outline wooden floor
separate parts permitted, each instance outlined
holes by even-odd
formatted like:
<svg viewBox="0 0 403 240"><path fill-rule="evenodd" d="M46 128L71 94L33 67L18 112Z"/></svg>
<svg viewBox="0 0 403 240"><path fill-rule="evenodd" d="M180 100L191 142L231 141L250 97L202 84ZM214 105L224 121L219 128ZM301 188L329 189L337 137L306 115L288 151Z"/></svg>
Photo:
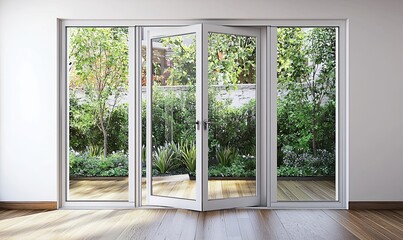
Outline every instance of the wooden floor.
<svg viewBox="0 0 403 240"><path fill-rule="evenodd" d="M46 212L13 210L5 211L0 211L0 239L150 239L154 240L165 239L217 239L221 240L230 239L323 239L331 240L336 239L403 239L403 211L358 211L336 210L253 210L239 209L205 212L201 213L187 210L137 209L135 210L59 210Z"/></svg>
<svg viewBox="0 0 403 240"><path fill-rule="evenodd" d="M127 177L120 180L70 180L70 191L69 200L128 200L128 186ZM286 181L280 180L277 187L278 201L335 201L335 185L334 181ZM154 178L153 185L153 195L157 195L174 197L191 199L195 199L195 181L190 181L187 175L180 175L173 177L162 177ZM209 180L209 199L214 199L238 197L255 196L255 181L251 180ZM145 180L143 180L143 203L146 203L145 194Z"/></svg>

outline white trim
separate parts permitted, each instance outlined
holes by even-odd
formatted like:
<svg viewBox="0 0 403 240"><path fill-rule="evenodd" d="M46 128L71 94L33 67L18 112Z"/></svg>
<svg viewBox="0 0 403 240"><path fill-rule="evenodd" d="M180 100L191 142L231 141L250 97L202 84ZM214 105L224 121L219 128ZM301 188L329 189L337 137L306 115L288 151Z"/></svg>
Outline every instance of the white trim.
<svg viewBox="0 0 403 240"><path fill-rule="evenodd" d="M337 21L337 32L336 65L336 86L337 91L336 124L336 162L337 166L336 177L336 201L319 201L305 202L301 201L290 202L292 201L277 202L277 175L276 171L277 167L277 145L276 147L277 123L276 119L277 111L276 106L277 92L276 88L277 82L277 58L276 53L277 45L276 43L277 37L274 39L273 35L277 33L276 27L270 27L272 36L271 45L272 50L271 59L271 93L272 97L271 104L271 133L268 133L271 139L271 171L269 171L271 175L271 202L268 201L267 206L271 208L323 208L348 209L348 195L347 191L348 181L348 125L348 85L347 56L348 52L347 45L347 21ZM315 22L295 21L285 22L279 21L277 26L288 27L313 27L332 26L323 21Z"/></svg>
<svg viewBox="0 0 403 240"><path fill-rule="evenodd" d="M133 176L135 179L135 193L134 191L135 199L135 203L136 207L140 207L142 204L142 89L141 74L142 54L141 50L142 44L142 32L140 27L136 27L134 35L135 39L134 43L135 47L135 59L134 63L128 63L131 65L135 65L136 73L134 81L134 100L133 100L135 107L134 114L135 118L134 122L135 130L135 135L131 137L135 139L136 158L135 159L135 175ZM130 42L129 40L129 44L132 45Z"/></svg>
<svg viewBox="0 0 403 240"><path fill-rule="evenodd" d="M135 44L135 27L129 27L128 32L129 37L128 44L129 44L128 48L129 60L128 58L129 68L129 88L128 99L129 97L128 118L129 129L128 136L128 202L135 203L135 198L136 180L135 182L136 170L135 159L138 158L138 149L136 148L137 144L136 133L135 129L136 123L136 103L135 98L136 94L135 91L135 87L136 71L135 64L129 64L135 62L136 53Z"/></svg>
<svg viewBox="0 0 403 240"><path fill-rule="evenodd" d="M202 162L201 160L202 152L200 147L202 139L201 106L201 91L202 72L202 48L201 43L202 27L200 24L183 27L167 28L153 28L147 29L147 70L147 132L146 136L147 140L147 172L146 176L147 188L147 205L160 205L179 208L183 208L201 211L202 209ZM152 114L152 74L150 70L152 69L152 39L174 36L186 35L187 34L194 34L196 38L196 117L195 121L200 121L198 130L195 126L197 154L196 169L196 199L185 199L166 196L157 196L152 194Z"/></svg>
<svg viewBox="0 0 403 240"><path fill-rule="evenodd" d="M269 96L268 87L269 83L268 72L268 68L267 64L271 62L268 60L270 55L268 53L269 46L268 45L268 39L270 39L270 33L267 29L267 27L262 27L260 35L261 42L260 44L261 48L260 53L260 91L260 108L260 131L261 135L260 140L260 171L260 206L267 206L267 200L270 196L270 194L267 190L270 186L269 182L268 184L270 174L267 170L269 164L270 164L268 155L267 146L268 140L267 129L269 125L267 120L268 108L267 100Z"/></svg>
<svg viewBox="0 0 403 240"><path fill-rule="evenodd" d="M68 116L69 108L69 94L68 83L69 81L67 72L68 44L67 34L69 25L64 20L59 20L60 51L59 62L60 65L59 86L59 151L60 161L59 159L60 175L60 189L58 203L58 208L85 208L98 207L102 208L109 207L134 207L134 187L129 185L134 185L134 166L130 167L134 161L133 151L129 149L129 178L128 201L98 200L100 201L85 201L67 200L69 193L69 189L68 185L69 181L69 164L68 160L69 152L69 130L68 132L69 120ZM131 53L134 49L131 47L133 39L129 36L129 58L133 61L133 52ZM131 76L134 72L133 66L129 65L129 81L134 80ZM133 98L132 95L134 93L129 93L129 105L132 105ZM130 91L132 87L129 82ZM130 118L129 114L129 122L131 122ZM129 132L133 131L131 128ZM130 138L130 132L129 134L129 140ZM129 27L129 32L131 28Z"/></svg>
<svg viewBox="0 0 403 240"><path fill-rule="evenodd" d="M341 203L343 209L348 209L349 193L349 124L349 56L348 33L349 35L348 26L348 21L344 21L339 27L339 67L338 71L339 75L338 79L339 81L339 99L340 103L339 110L340 117L339 118L340 123L339 127L340 141L339 146L341 150L339 153L340 175L339 196L340 196L339 200Z"/></svg>
<svg viewBox="0 0 403 240"><path fill-rule="evenodd" d="M270 144L268 148L269 152L268 156L270 156L267 173L269 174L270 182L268 192L270 192L270 198L267 199L267 206L271 206L271 204L277 200L277 112L276 114L277 108L277 27L268 27L268 32L270 32L269 64L269 89L268 91L270 96L268 106L269 106L268 113L269 126L267 134Z"/></svg>
<svg viewBox="0 0 403 240"><path fill-rule="evenodd" d="M126 201L125 202L121 201L110 202L106 202L98 201L100 202L86 201L67 201L62 207L62 209L123 209L131 209L135 208L134 204Z"/></svg>
<svg viewBox="0 0 403 240"><path fill-rule="evenodd" d="M283 201L279 202L275 202L271 203L270 209L342 209L341 203L336 201L314 201L310 202L302 201L295 202L287 201Z"/></svg>
<svg viewBox="0 0 403 240"><path fill-rule="evenodd" d="M139 26L182 26L198 24L206 24L230 26L244 26L251 27L249 26L266 27L268 26L289 27L297 26L302 27L318 27L323 26L334 27L338 27L342 25L346 22L346 19L327 19L317 20L313 19L287 20L265 19L241 19L243 20L235 19L195 19L191 20L171 19L147 20L143 19L131 20L118 20L114 19L106 20L77 19L61 19L66 26L75 27L101 27L118 26L122 27Z"/></svg>
<svg viewBox="0 0 403 240"><path fill-rule="evenodd" d="M203 130L203 202L203 211L207 211L220 209L249 206L259 206L261 203L261 173L257 170L261 169L262 156L261 151L261 124L262 120L261 109L261 58L261 29L255 28L229 27L203 24L203 66L202 64L203 72L203 121L208 121L208 87L209 89L208 80L208 34L211 33L228 34L255 37L256 39L256 94L256 135L256 183L255 196L238 198L214 199L208 199L208 128Z"/></svg>

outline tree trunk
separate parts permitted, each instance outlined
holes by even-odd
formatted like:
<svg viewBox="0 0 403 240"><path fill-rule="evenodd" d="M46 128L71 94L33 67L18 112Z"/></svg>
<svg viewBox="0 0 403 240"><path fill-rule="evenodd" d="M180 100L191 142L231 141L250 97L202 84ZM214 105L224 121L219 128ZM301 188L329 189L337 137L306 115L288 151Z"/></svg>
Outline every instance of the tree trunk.
<svg viewBox="0 0 403 240"><path fill-rule="evenodd" d="M101 128L103 135L103 154L106 159L107 155L107 140L108 142L107 135L108 135L106 129L104 120L103 115L103 110L101 109L99 113L99 117Z"/></svg>
<svg viewBox="0 0 403 240"><path fill-rule="evenodd" d="M105 159L107 156L107 144L108 142L107 137L107 133L104 129L103 131L103 149Z"/></svg>
<svg viewBox="0 0 403 240"><path fill-rule="evenodd" d="M315 129L316 121L316 107L313 107L311 114L311 125L312 142L312 150L315 157L316 155L317 150L316 141L316 127Z"/></svg>

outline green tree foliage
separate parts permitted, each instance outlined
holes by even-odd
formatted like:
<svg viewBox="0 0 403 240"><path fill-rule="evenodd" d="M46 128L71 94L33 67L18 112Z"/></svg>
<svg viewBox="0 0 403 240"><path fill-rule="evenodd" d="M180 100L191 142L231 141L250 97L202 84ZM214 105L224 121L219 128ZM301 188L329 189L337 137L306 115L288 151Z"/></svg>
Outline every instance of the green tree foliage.
<svg viewBox="0 0 403 240"><path fill-rule="evenodd" d="M95 121L97 128L102 133L103 141L102 145L105 158L108 153L109 132L112 126L112 117L115 109L128 87L128 32L127 28L70 28L69 57L69 62L70 86L71 96L76 95L78 91L83 91L85 95L83 99L90 107L92 111L86 112L92 116L86 116L89 125ZM99 144L95 141L91 142L95 144ZM70 116L74 118L78 116Z"/></svg>
<svg viewBox="0 0 403 240"><path fill-rule="evenodd" d="M169 56L172 67L171 67L166 70L169 74L168 81L168 85L194 85L196 80L195 78L196 74L196 43L194 35L187 35L179 37L170 37L161 39L163 46L167 47L170 52L170 56ZM188 40L190 43L185 44L185 40Z"/></svg>
<svg viewBox="0 0 403 240"><path fill-rule="evenodd" d="M234 84L255 83L256 75L256 38L252 37L213 33L210 33L208 37L208 64L209 83L214 84L219 84L221 85ZM169 37L160 39L160 42L168 49L171 67L168 67L165 71L161 69L158 62L159 58L153 58L154 74L161 85L194 85L196 73L196 42L194 36L182 36L178 37ZM168 78L168 84L160 80L160 76L165 74L170 76Z"/></svg>
<svg viewBox="0 0 403 240"><path fill-rule="evenodd" d="M325 149L330 151L334 151L335 143L335 115L336 73L335 69L336 63L336 36L334 28L314 28L310 29L294 28L278 28L278 87L280 94L277 101L278 107L278 141L279 153L284 152L285 148L301 153L306 152L312 152L315 156L318 149Z"/></svg>
<svg viewBox="0 0 403 240"><path fill-rule="evenodd" d="M235 35L214 33L209 33L208 40L208 60L209 64L208 68L209 78L209 83L216 84L234 84L255 83L256 79L256 38L252 37Z"/></svg>

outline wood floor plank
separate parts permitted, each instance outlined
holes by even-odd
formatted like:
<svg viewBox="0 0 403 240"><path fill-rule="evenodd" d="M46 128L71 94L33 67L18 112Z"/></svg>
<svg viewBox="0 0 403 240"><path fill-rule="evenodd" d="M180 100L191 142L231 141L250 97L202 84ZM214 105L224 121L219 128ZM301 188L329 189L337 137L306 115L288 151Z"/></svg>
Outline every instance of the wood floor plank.
<svg viewBox="0 0 403 240"><path fill-rule="evenodd" d="M161 222L166 212L165 210L156 209L154 210L134 210L140 212L132 212L132 218L124 225L126 225L124 229L118 237L117 239L130 239L134 238L141 239L149 239L148 236L154 232Z"/></svg>
<svg viewBox="0 0 403 240"><path fill-rule="evenodd" d="M357 237L360 239L387 239L385 235L372 228L372 227L368 225L359 218L354 215L352 210L348 211L342 210L325 210L326 214L331 217L345 228L347 229Z"/></svg>
<svg viewBox="0 0 403 240"><path fill-rule="evenodd" d="M386 211L373 211L365 210L367 211L363 211L368 219L373 221L378 224L383 228L395 235L398 238L403 238L403 221L397 222L392 220L386 215L385 215L381 213Z"/></svg>
<svg viewBox="0 0 403 240"><path fill-rule="evenodd" d="M217 239L215 240L227 239L227 235L225 227L223 211L209 211L211 212L207 212L201 213L201 214L205 215L204 220L203 238L200 239Z"/></svg>
<svg viewBox="0 0 403 240"><path fill-rule="evenodd" d="M398 235L403 236L403 234L401 234L392 230L393 229L391 225L386 224L382 224L382 217L379 216L375 218L371 217L371 214L370 214L365 211L353 211L353 214L359 218L366 224L370 226L377 231L381 233L389 239L401 239Z"/></svg>
<svg viewBox="0 0 403 240"><path fill-rule="evenodd" d="M225 226L227 239L236 240L241 240L242 238L240 227L236 213L236 210L234 209L230 209L228 210L223 210L224 220L224 224Z"/></svg>
<svg viewBox="0 0 403 240"><path fill-rule="evenodd" d="M276 210L276 212L279 217L281 222L286 229L292 239L350 239L358 239L342 226L332 219L327 216L322 210Z"/></svg>
<svg viewBox="0 0 403 240"><path fill-rule="evenodd" d="M401 212L388 210L383 211L363 210L269 210L235 209L218 211L204 212L170 209L136 209L134 210L80 210L32 211L13 210L7 211L0 211L0 239L123 239L221 239L338 239L403 239L403 224Z"/></svg>
<svg viewBox="0 0 403 240"><path fill-rule="evenodd" d="M254 227L248 213L248 211L252 211L254 210L238 209L237 208L236 213L238 220L238 222L240 227L240 231L242 239L249 239L251 240L260 239L257 233L257 231L255 231Z"/></svg>
<svg viewBox="0 0 403 240"><path fill-rule="evenodd" d="M183 218L180 225L178 223L177 228L181 229L181 233L179 238L176 239L182 240L195 239L197 235L196 234L198 225L199 215L201 213L195 212L197 211L177 210L182 214Z"/></svg>
<svg viewBox="0 0 403 240"><path fill-rule="evenodd" d="M263 210L259 212L260 218L263 224L267 226L268 235L269 239L279 239L277 240L284 239L290 239L290 235L287 231L284 226L281 222L279 216L278 216L276 211L272 210Z"/></svg>
<svg viewBox="0 0 403 240"><path fill-rule="evenodd" d="M197 221L196 228L195 239L199 240L200 239L206 239L207 233L208 231L205 216L207 214L199 213Z"/></svg>

